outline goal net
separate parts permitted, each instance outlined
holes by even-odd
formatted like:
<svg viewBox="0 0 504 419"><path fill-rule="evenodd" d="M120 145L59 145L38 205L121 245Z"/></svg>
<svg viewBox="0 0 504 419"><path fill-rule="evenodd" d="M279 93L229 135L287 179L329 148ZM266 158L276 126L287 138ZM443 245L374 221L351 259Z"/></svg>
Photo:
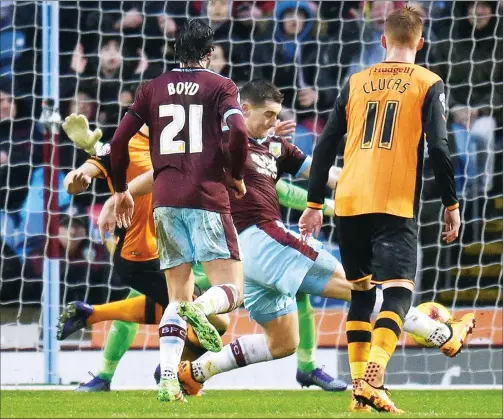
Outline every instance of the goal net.
<svg viewBox="0 0 504 419"><path fill-rule="evenodd" d="M101 127L108 142L140 83L176 66L173 47L175 30L188 18L204 18L214 28L216 42L210 69L233 79L239 86L252 78L268 78L281 88L285 98L281 119L296 119L297 127L291 141L310 155L340 88L350 75L385 58L380 44L384 15L405 2L293 1L219 1L114 1L59 1L59 113L63 119L74 111L86 115L93 127ZM423 175L424 185L419 215L418 273L414 304L435 301L447 307L456 318L469 311L476 313L477 327L464 351L455 359L447 359L436 349L420 348L404 335L390 365L388 381L398 385L502 385L502 96L502 2L409 2L425 16L425 44L416 61L439 74L446 83L447 122L463 223L460 240L448 246L441 241L443 211L427 155ZM97 228L97 216L109 193L105 180L95 180L87 192L75 197L64 192L63 176L86 161L86 153L76 149L62 131L57 144L40 122L42 111L42 64L47 52L42 45L41 2L1 1L0 38L0 235L1 239L0 292L2 385L44 383L44 357L42 303L44 261L49 257L45 222L49 199L59 216L58 230L60 293L59 310L74 299L100 304L124 298L129 291L112 269L113 240L102 246ZM345 320L347 306L344 302L311 296L318 340L317 363L326 365L329 372L350 381L346 353ZM59 373L63 384L84 381L88 370L97 372L110 322L90 326L61 343ZM158 327L141 326L132 348L118 367L118 385L153 385L152 373L157 363ZM295 388L295 356L287 360L255 367L242 380L219 378L220 387L271 386L271 377L287 377L275 383L282 388ZM225 341L260 330L243 308L234 313ZM325 218L321 241L338 258L338 218ZM294 230L301 212L283 208L284 222ZM306 181L286 179L306 189Z"/></svg>

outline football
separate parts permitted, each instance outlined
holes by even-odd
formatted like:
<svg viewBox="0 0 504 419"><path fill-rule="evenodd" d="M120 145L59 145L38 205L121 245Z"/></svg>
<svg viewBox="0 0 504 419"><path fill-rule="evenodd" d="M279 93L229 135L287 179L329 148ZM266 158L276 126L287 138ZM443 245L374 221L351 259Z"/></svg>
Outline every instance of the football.
<svg viewBox="0 0 504 419"><path fill-rule="evenodd" d="M418 310L428 315L432 319L440 322L445 323L452 319L452 316L449 310L444 306L438 303L434 302L427 302L420 304L417 308ZM434 345L427 341L423 338L410 333L410 335L414 340L414 341L420 345L426 347L434 347Z"/></svg>

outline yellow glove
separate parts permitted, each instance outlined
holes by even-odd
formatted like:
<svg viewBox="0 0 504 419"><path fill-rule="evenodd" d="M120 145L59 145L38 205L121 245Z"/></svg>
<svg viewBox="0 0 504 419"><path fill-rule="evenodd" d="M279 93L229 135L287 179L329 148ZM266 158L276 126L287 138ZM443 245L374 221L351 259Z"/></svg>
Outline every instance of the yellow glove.
<svg viewBox="0 0 504 419"><path fill-rule="evenodd" d="M65 122L61 126L70 139L77 147L82 149L91 155L95 155L95 144L99 141L102 136L102 131L98 128L92 132L89 128L89 123L87 119L84 115L78 115L74 113L65 118Z"/></svg>

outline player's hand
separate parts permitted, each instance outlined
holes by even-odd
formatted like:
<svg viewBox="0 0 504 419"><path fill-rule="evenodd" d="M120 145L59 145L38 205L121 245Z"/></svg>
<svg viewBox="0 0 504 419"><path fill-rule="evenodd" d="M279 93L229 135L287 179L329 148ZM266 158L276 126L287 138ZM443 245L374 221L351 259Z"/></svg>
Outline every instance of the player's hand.
<svg viewBox="0 0 504 419"><path fill-rule="evenodd" d="M275 127L274 128L274 135L278 137L283 137L288 136L293 133L295 132L296 126L296 122L293 120L288 120L282 121L278 120Z"/></svg>
<svg viewBox="0 0 504 419"><path fill-rule="evenodd" d="M89 130L89 123L87 119L84 115L78 115L74 113L65 118L65 122L61 125L63 129L72 142L78 147L82 149L91 155L95 155L95 144L102 138L102 131L98 128L93 131Z"/></svg>
<svg viewBox="0 0 504 419"><path fill-rule="evenodd" d="M231 187L234 191L236 198L241 199L246 193L247 192L245 184L243 180L238 180L233 178L232 181Z"/></svg>
<svg viewBox="0 0 504 419"><path fill-rule="evenodd" d="M451 243L457 239L459 234L459 230L461 225L459 208L450 211L447 207L444 214L445 227L445 231L441 233L443 240L447 243Z"/></svg>
<svg viewBox="0 0 504 419"><path fill-rule="evenodd" d="M90 176L85 174L84 172L77 169L73 171L73 174L69 183L68 182L67 190L69 194L75 195L79 194L86 190L89 186L92 180Z"/></svg>
<svg viewBox="0 0 504 419"><path fill-rule="evenodd" d="M315 237L319 236L322 224L323 216L322 210L319 210L310 208L306 208L303 213L299 220L298 224L301 235L303 241L306 242L314 232Z"/></svg>
<svg viewBox="0 0 504 419"><path fill-rule="evenodd" d="M105 242L105 233L108 232L112 234L116 223L116 219L114 209L115 200L114 200L113 196L106 201L101 210L97 222L100 234L102 244L106 243Z"/></svg>
<svg viewBox="0 0 504 419"><path fill-rule="evenodd" d="M119 228L129 228L131 225L131 220L133 215L134 205L133 197L127 189L125 192L115 193L114 198L114 209L116 221Z"/></svg>

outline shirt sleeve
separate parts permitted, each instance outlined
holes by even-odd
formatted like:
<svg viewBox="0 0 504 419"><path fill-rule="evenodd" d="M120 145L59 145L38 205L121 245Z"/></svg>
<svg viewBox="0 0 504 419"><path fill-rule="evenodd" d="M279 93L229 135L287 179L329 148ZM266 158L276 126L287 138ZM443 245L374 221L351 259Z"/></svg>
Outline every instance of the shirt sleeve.
<svg viewBox="0 0 504 419"><path fill-rule="evenodd" d="M440 193L442 201L445 206L453 209L458 207L454 177L454 173L453 166L447 140L446 117L446 102L443 81L439 80L430 87L426 95L422 109L422 121L425 138L435 177Z"/></svg>
<svg viewBox="0 0 504 419"><path fill-rule="evenodd" d="M349 82L347 82L337 99L335 105L314 150L311 172L310 173L308 193L308 201L307 206L311 208L322 209L324 201L327 182L330 168L335 162L339 143L347 131L346 107L348 102L349 94Z"/></svg>
<svg viewBox="0 0 504 419"><path fill-rule="evenodd" d="M149 114L150 110L150 103L149 99L150 95L149 92L151 87L151 83L145 83L140 85L136 92L135 97L133 104L129 108L128 112L140 119L144 123L148 123Z"/></svg>
<svg viewBox="0 0 504 419"><path fill-rule="evenodd" d="M280 173L286 173L290 174L294 176L298 176L300 172L304 170L311 160L296 146L292 144L286 140L282 139L281 142L282 147L284 147L285 151L279 163L278 168Z"/></svg>
<svg viewBox="0 0 504 419"><path fill-rule="evenodd" d="M219 114L222 118L225 124L227 119L230 115L237 114L242 115L241 107L239 102L240 100L239 93L238 89L236 85L232 80L228 79L223 86L219 99L218 108L219 106Z"/></svg>
<svg viewBox="0 0 504 419"><path fill-rule="evenodd" d="M96 155L89 158L86 162L92 164L99 169L101 173L99 177L105 179L112 194L114 190L111 173L112 173L111 163L110 156L110 144L105 144Z"/></svg>

